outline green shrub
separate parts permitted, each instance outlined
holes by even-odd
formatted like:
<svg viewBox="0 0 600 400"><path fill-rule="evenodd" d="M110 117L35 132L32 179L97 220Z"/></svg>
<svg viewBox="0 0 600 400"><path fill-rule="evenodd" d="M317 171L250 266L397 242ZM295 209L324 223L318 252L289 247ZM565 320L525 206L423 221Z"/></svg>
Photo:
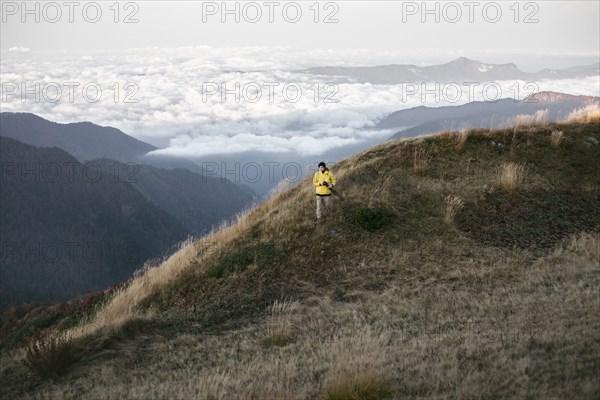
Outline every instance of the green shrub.
<svg viewBox="0 0 600 400"><path fill-rule="evenodd" d="M384 210L380 208L371 208L364 207L356 209L354 214L355 222L361 227L369 231L375 231L380 229L384 226L386 222L389 217L388 213Z"/></svg>
<svg viewBox="0 0 600 400"><path fill-rule="evenodd" d="M339 380L329 384L325 391L323 398L325 400L382 400L391 398L392 392L387 384L380 380L368 377L363 377L354 379L348 378Z"/></svg>
<svg viewBox="0 0 600 400"><path fill-rule="evenodd" d="M271 262L275 255L274 245L271 243L259 243L259 244L247 246L236 252L226 254L219 258L216 263L210 266L207 271L207 277L221 278L235 272L243 271L247 266L253 263L259 265Z"/></svg>
<svg viewBox="0 0 600 400"><path fill-rule="evenodd" d="M274 347L281 347L286 345L292 342L293 340L290 336L282 335L274 335L272 336L267 336L263 338L261 342L262 344L265 348Z"/></svg>

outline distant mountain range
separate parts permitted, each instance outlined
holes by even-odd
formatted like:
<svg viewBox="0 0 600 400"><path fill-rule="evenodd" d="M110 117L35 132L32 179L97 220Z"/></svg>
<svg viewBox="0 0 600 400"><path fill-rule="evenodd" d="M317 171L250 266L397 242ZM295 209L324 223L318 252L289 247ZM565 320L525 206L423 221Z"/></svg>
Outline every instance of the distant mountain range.
<svg viewBox="0 0 600 400"><path fill-rule="evenodd" d="M102 127L88 122L80 123L61 124L49 121L31 113L0 113L0 136L13 138L21 142L38 147L57 147L64 150L82 162L96 163L100 167L134 185L146 198L178 219L194 234L206 233L212 226L225 218L229 218L252 203L257 195L249 187L235 184L225 179L204 176L199 173L201 166L190 160L165 157L150 157L145 154L158 148L129 136L117 129L109 127Z"/></svg>
<svg viewBox="0 0 600 400"><path fill-rule="evenodd" d="M24 143L39 147L57 147L66 151L82 162L94 159L105 158L116 160L122 162L132 162L153 165L164 168L185 168L196 172L200 172L200 167L192 161L173 157L156 157L146 155L152 151L157 150L157 147L136 139L113 127L104 127L88 122L67 123L63 124L50 121L30 113L22 113L2 112L0 116L0 136L15 138Z"/></svg>
<svg viewBox="0 0 600 400"><path fill-rule="evenodd" d="M0 159L2 167L2 184L0 188L1 207L0 246L1 252L0 307L35 300L52 300L72 298L78 293L106 288L112 283L126 279L148 259L162 255L165 250L187 237L190 232L178 219L150 202L131 184L114 179L114 175L89 169L63 149L31 146L10 138L0 137Z"/></svg>
<svg viewBox="0 0 600 400"><path fill-rule="evenodd" d="M156 148L129 136L116 129L102 127L89 123L57 124L28 113L0 113L0 126L2 180L0 189L2 222L1 233L0 307L21 302L68 299L79 293L100 289L127 278L148 259L164 255L175 244L190 235L203 235L223 220L231 218L257 200L255 193L247 187L216 177L208 177L184 168L172 168L179 162L168 162L170 169L144 164L145 153ZM88 246L102 249L102 256L90 260L84 253L73 256L67 253ZM53 250L61 253L57 260L50 260ZM194 162L182 160L179 164L197 166ZM68 150L75 152L80 157L74 157Z"/></svg>
<svg viewBox="0 0 600 400"><path fill-rule="evenodd" d="M26 113L13 113L5 112L0 115L0 134L5 137L11 137L24 143L39 147L57 147L64 150L82 162L97 158L108 158L125 162L133 161L143 157L147 153L158 148L127 135L116 128L99 126L89 122L83 122L63 124L49 121L34 114Z"/></svg>
<svg viewBox="0 0 600 400"><path fill-rule="evenodd" d="M558 79L577 78L600 75L600 63L563 69L547 69L534 73L522 72L514 63L502 64L491 64L462 57L445 64L428 66L407 65L397 64L378 66L350 67L340 67L328 66L308 68L297 72L319 75L346 77L361 83L384 84L398 84L404 82L464 82L468 81L479 82L485 82L514 79L529 81L545 79Z"/></svg>
<svg viewBox="0 0 600 400"><path fill-rule="evenodd" d="M518 116L527 115L532 116L537 112L543 112L544 121L550 122L565 119L572 111L595 104L600 106L600 97L586 96L578 96L554 92L541 92L531 95L519 102L512 99L503 99L493 102L474 102L458 106L430 107L422 106L398 111L388 115L377 124L376 129L398 129L397 133L393 135L392 139L415 136L447 130L455 130L475 128L502 128L514 124Z"/></svg>

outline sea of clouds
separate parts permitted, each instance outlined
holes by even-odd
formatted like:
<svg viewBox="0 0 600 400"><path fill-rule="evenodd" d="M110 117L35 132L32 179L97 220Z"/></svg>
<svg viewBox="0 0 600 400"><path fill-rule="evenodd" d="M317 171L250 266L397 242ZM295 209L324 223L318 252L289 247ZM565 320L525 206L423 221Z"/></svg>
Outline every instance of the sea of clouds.
<svg viewBox="0 0 600 400"><path fill-rule="evenodd" d="M377 122L391 112L417 106L459 105L470 101L491 100L508 97L519 100L535 91L550 90L575 94L597 96L600 91L600 77L564 80L550 80L532 83L519 81L500 82L486 93L480 88L457 93L452 88L435 87L435 83L429 83L430 95L419 93L407 95L407 85L375 85L358 83L346 77L319 76L298 72L305 68L329 65L338 66L375 65L407 62L401 53L363 50L324 50L270 47L216 48L202 46L177 48L150 48L123 50L52 52L15 48L2 52L0 79L2 83L2 111L30 112L55 122L89 121L99 125L115 127L130 135L160 147L156 154L197 157L256 152L296 155L302 157L318 156L340 147L367 145L385 140L395 132L375 129Z"/></svg>

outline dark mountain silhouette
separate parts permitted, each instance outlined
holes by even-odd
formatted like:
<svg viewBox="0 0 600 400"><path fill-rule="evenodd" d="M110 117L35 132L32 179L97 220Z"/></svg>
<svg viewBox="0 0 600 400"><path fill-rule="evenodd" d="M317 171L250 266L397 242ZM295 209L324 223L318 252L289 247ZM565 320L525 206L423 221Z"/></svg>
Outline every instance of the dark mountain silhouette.
<svg viewBox="0 0 600 400"><path fill-rule="evenodd" d="M0 114L0 135L16 139L24 143L39 147L59 147L83 162L91 159L104 157L127 162L143 157L147 153L158 148L127 135L116 128L99 126L88 122L83 122L63 124L52 122L30 113L5 113Z"/></svg>
<svg viewBox="0 0 600 400"><path fill-rule="evenodd" d="M187 237L190 232L182 223L144 198L133 185L116 179L110 174L93 165L82 163L60 148L37 148L10 138L0 137L1 180L0 207L1 224L0 245L1 253L0 307L27 301L70 299L78 293L105 288L112 283L126 279L148 259L159 256L173 245Z"/></svg>
<svg viewBox="0 0 600 400"><path fill-rule="evenodd" d="M565 119L572 111L594 104L600 104L600 98L591 96L577 96L554 92L540 92L529 96L520 102L512 99L504 99L494 102L473 102L458 106L428 107L422 106L394 112L381 120L377 126L380 129L399 129L398 133L394 134L392 138L408 137L448 130L455 130L475 128L501 128L516 123L515 118L520 115L533 115L539 111L544 111L544 121L557 121Z"/></svg>
<svg viewBox="0 0 600 400"><path fill-rule="evenodd" d="M589 65L558 70L550 69L545 69L536 73L522 72L514 63L502 64L491 64L462 57L445 64L428 66L406 65L397 64L378 66L348 67L335 67L331 66L315 67L299 71L300 72L319 75L347 77L362 83L383 84L396 84L404 82L421 82L425 81L448 82L463 82L467 81L480 82L514 79L528 80L577 78L591 76L598 76L600 72L600 63Z"/></svg>
<svg viewBox="0 0 600 400"><path fill-rule="evenodd" d="M39 147L58 147L68 152L81 162L99 158L108 158L123 162L134 162L154 165L164 168L186 168L196 172L200 170L197 164L189 160L163 156L159 157L146 155L150 152L158 148L132 137L113 127L104 127L88 122L80 122L63 124L49 121L31 113L17 113L5 112L0 114L0 135L13 138L27 144Z"/></svg>
<svg viewBox="0 0 600 400"><path fill-rule="evenodd" d="M256 195L253 190L246 186L239 186L225 179L200 175L200 166L193 161L169 157L148 155L147 153L158 148L131 137L116 129L87 123L59 124L28 113L0 113L0 135L13 138L38 147L58 147L70 153L81 162L88 162L94 169L103 168L105 174L132 184L146 198L178 219L194 234L201 234L206 232L215 224L224 219L229 218L251 204Z"/></svg>
<svg viewBox="0 0 600 400"><path fill-rule="evenodd" d="M178 219L191 231L198 236L208 232L212 226L234 215L252 204L255 198L249 188L242 188L229 181L218 178L203 176L183 168L165 169L159 168L149 165L138 165L126 164L107 159L99 159L90 161L109 174L117 175L119 179L130 183L150 201Z"/></svg>

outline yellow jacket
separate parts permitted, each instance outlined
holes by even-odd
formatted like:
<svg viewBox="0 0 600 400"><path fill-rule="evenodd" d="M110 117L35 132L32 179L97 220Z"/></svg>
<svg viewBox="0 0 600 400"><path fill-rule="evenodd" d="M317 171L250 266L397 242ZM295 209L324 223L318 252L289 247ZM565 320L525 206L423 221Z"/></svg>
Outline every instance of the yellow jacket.
<svg viewBox="0 0 600 400"><path fill-rule="evenodd" d="M316 195L327 196L331 195L331 190L326 186L320 184L326 181L330 185L335 185L336 181L332 173L328 169L323 173L319 170L314 174L313 183L316 189Z"/></svg>

